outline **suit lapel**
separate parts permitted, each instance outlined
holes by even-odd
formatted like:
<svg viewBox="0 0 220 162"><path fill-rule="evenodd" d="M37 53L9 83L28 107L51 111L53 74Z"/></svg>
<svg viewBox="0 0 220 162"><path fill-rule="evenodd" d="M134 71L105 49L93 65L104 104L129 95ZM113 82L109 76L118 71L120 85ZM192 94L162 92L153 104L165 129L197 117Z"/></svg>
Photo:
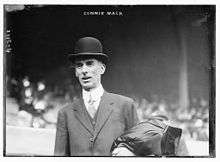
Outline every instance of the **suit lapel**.
<svg viewBox="0 0 220 162"><path fill-rule="evenodd" d="M93 134L93 128L92 124L89 119L85 111L86 111L86 108L82 98L81 98L79 99L78 99L73 107L75 112L75 114L74 112L75 116L86 129L92 134Z"/></svg>
<svg viewBox="0 0 220 162"><path fill-rule="evenodd" d="M109 100L108 96L110 95L106 92L105 91L102 97L100 102L99 109L97 116L97 121L95 127L95 132L94 136L97 137L99 133L109 118L113 110L112 108L112 104L114 104Z"/></svg>

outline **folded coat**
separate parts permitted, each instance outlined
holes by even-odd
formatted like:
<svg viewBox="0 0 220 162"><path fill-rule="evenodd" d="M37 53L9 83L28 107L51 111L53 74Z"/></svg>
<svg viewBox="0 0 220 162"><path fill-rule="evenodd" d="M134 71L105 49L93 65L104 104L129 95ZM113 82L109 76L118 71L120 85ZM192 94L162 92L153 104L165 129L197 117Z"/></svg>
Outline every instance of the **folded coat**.
<svg viewBox="0 0 220 162"><path fill-rule="evenodd" d="M176 156L176 148L178 147L182 132L182 129L170 126L169 125L164 123L163 121L156 118L152 118L148 120L143 122L142 122L128 130L114 141L112 146L111 148L111 152L116 148L121 147L125 147L131 151L137 156L147 156L151 155L162 156Z"/></svg>

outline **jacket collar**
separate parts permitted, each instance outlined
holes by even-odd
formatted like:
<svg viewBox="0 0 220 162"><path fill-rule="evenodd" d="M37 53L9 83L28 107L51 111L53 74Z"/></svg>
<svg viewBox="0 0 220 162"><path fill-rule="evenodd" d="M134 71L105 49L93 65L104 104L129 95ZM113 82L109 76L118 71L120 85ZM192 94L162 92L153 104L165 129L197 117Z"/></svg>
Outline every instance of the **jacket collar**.
<svg viewBox="0 0 220 162"><path fill-rule="evenodd" d="M80 122L86 129L88 131L93 135L96 137L97 137L99 133L106 123L110 116L113 110L113 109L112 105L114 104L109 98L109 93L105 91L104 92L101 98L101 100L99 106L99 110L97 115L97 119L95 127L95 131L93 128L92 124L89 119L85 112L86 108L82 98L82 96L73 104L73 108L76 113L74 113L76 117Z"/></svg>

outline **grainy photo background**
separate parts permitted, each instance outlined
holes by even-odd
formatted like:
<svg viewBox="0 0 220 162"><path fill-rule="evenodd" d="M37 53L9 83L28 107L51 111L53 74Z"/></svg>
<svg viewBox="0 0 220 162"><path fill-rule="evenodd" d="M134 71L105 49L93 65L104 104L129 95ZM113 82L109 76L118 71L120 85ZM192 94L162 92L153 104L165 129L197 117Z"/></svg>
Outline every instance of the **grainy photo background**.
<svg viewBox="0 0 220 162"><path fill-rule="evenodd" d="M66 103L70 102L77 96L79 88L73 77L74 73L67 59L67 55L73 51L74 44L80 37L89 36L98 38L103 44L104 50L110 57L110 62L107 69L107 74L103 76L103 85L108 90L134 98L140 120L144 120L153 115L159 114L167 116L176 125L183 129L183 135L192 157L215 157L215 45L215 6L207 5L159 5L155 6L149 5L115 5L107 6L85 5L81 6L67 5L4 5L4 82L5 88L4 125L4 156L53 156L57 113ZM100 15L99 12L111 12L111 15ZM117 15L120 11L121 15Z"/></svg>

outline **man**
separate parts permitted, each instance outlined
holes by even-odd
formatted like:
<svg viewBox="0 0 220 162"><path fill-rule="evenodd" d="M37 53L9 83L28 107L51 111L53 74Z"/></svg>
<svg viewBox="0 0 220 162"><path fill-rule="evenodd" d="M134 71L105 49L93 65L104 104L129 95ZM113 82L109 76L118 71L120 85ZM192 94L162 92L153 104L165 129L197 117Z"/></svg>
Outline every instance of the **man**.
<svg viewBox="0 0 220 162"><path fill-rule="evenodd" d="M111 156L110 151L113 141L124 132L138 123L137 114L133 102L133 100L127 97L107 92L103 88L101 82L101 76L104 74L108 60L108 56L103 53L101 42L98 39L89 37L82 38L76 43L74 53L69 55L69 60L74 64L75 74L82 88L82 92L80 98L71 104L66 106L59 111L58 116L57 128L55 146L55 156Z"/></svg>

